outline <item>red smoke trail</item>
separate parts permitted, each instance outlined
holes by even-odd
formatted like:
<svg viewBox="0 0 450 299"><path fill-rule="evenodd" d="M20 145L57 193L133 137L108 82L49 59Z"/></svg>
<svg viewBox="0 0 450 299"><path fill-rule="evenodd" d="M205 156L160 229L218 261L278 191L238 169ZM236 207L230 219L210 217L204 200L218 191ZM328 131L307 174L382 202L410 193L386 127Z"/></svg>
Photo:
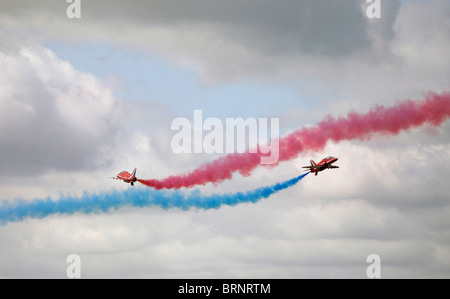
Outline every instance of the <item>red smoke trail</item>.
<svg viewBox="0 0 450 299"><path fill-rule="evenodd" d="M314 127L303 128L294 132L279 140L279 158L278 162L290 160L296 158L300 153L323 150L329 140L337 143L344 140L369 140L374 134L389 135L396 135L403 131L428 123L434 126L440 126L450 115L450 92L439 94L429 92L425 100L417 101L405 100L389 108L377 105L367 113L363 114L352 112L345 117L335 118L331 116L327 116L318 124ZM233 173L238 172L247 177L260 163L260 157L265 154L254 153L230 154L209 163L203 165L189 173L173 176L160 180L137 180L148 186L158 189L166 188L168 189L204 185L209 182L217 183L227 179L231 179Z"/></svg>

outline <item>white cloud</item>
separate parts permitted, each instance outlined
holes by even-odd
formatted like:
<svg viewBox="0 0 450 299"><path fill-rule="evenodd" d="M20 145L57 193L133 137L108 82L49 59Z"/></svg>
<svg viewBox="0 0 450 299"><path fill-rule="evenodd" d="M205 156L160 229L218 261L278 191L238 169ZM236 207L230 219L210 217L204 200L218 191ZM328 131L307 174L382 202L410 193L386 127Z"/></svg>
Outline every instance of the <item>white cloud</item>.
<svg viewBox="0 0 450 299"><path fill-rule="evenodd" d="M0 75L1 88L0 92L1 118L0 125L2 129L0 136L2 145L1 154L3 167L2 172L11 176L44 173L50 170L74 170L86 167L90 163L97 157L98 149L110 145L118 126L112 122L111 116L115 100L111 92L103 86L98 79L88 74L84 74L75 70L66 62L59 60L50 50L40 47L23 48L18 52L0 52L2 69L7 70Z"/></svg>
<svg viewBox="0 0 450 299"><path fill-rule="evenodd" d="M142 174L152 176L166 173L156 171L165 167L160 161L152 146L151 128L157 131L163 124L168 123L165 119L170 116L163 114L164 107L152 106L149 112L138 112L139 103L134 103L134 111L114 95L112 89L100 79L90 74L75 70L71 64L58 58L52 51L42 46L18 46L14 49L0 49L0 67L5 71L0 74L0 148L2 199L9 199L18 197L31 198L51 196L58 197L61 192L80 195L83 190L103 190L112 186L109 178L125 167L151 166L152 172ZM138 124L140 119L154 119L146 122L143 130L132 126Z"/></svg>

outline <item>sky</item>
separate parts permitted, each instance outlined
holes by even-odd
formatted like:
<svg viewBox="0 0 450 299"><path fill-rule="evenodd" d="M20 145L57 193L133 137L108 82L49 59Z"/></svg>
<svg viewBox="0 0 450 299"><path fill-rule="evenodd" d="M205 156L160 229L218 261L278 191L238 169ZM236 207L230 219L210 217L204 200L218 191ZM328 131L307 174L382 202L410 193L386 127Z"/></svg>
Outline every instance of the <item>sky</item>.
<svg viewBox="0 0 450 299"><path fill-rule="evenodd" d="M1 0L0 6L0 202L11 204L18 202L36 203L44 199L60 202L71 197L83 202L110 193L132 198L136 192L156 192L137 182L134 187L109 178L123 170L137 169L138 178L157 179L188 172L225 154L209 153L176 154L171 147L173 121L181 117L194 121L194 110L202 110L204 118L216 118L225 123L226 118L279 118L279 136L319 123L326 115L345 116L352 111L364 113L376 105L391 106L405 99L422 100L428 92L442 93L450 90L450 3L445 0L402 1L381 0L381 18L370 19L365 12L369 4L362 0L236 1L185 0L181 1L80 1L80 18L68 18L69 3L62 1ZM183 194L214 196L254 190L296 178L311 158L317 162L329 155L337 156L339 169L322 171L318 176L309 175L291 187L256 202L247 202L210 209L127 206L106 211L61 213L0 223L0 278L65 278L70 253L80 256L82 278L366 278L367 256L376 253L381 259L381 278L450 278L450 205L447 188L450 165L450 121L436 127L427 125L392 136L375 136L369 140L352 140L326 144L325 150L306 154L272 167L257 167L249 177L237 173L225 182L178 190Z"/></svg>

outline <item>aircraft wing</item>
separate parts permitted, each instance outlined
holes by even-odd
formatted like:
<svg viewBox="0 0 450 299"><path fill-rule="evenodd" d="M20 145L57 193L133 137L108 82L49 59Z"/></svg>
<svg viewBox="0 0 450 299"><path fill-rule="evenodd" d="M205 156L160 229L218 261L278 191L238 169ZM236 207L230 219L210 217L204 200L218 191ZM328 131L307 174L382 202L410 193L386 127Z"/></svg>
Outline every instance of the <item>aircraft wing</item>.
<svg viewBox="0 0 450 299"><path fill-rule="evenodd" d="M304 166L301 168L315 169L319 169L317 168L323 167L318 165L316 166Z"/></svg>

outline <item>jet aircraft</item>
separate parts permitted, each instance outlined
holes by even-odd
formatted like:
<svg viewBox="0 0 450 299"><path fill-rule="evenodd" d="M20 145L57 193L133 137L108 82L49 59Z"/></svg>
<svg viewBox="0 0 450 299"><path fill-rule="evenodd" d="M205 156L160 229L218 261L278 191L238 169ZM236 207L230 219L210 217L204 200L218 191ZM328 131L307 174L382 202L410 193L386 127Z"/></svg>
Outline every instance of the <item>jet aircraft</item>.
<svg viewBox="0 0 450 299"><path fill-rule="evenodd" d="M338 166L331 165L334 163L338 160L338 158L330 156L328 156L320 161L319 163L316 163L312 160L310 160L311 166L304 166L301 168L307 168L309 169L304 171L309 171L317 176L318 172L322 171L326 169L339 168Z"/></svg>
<svg viewBox="0 0 450 299"><path fill-rule="evenodd" d="M116 177L111 177L114 179L121 180L125 182L126 183L130 183L133 187L135 182L137 181L136 174L136 169L137 171L136 167L132 172L131 175L129 172L125 171L120 172Z"/></svg>

